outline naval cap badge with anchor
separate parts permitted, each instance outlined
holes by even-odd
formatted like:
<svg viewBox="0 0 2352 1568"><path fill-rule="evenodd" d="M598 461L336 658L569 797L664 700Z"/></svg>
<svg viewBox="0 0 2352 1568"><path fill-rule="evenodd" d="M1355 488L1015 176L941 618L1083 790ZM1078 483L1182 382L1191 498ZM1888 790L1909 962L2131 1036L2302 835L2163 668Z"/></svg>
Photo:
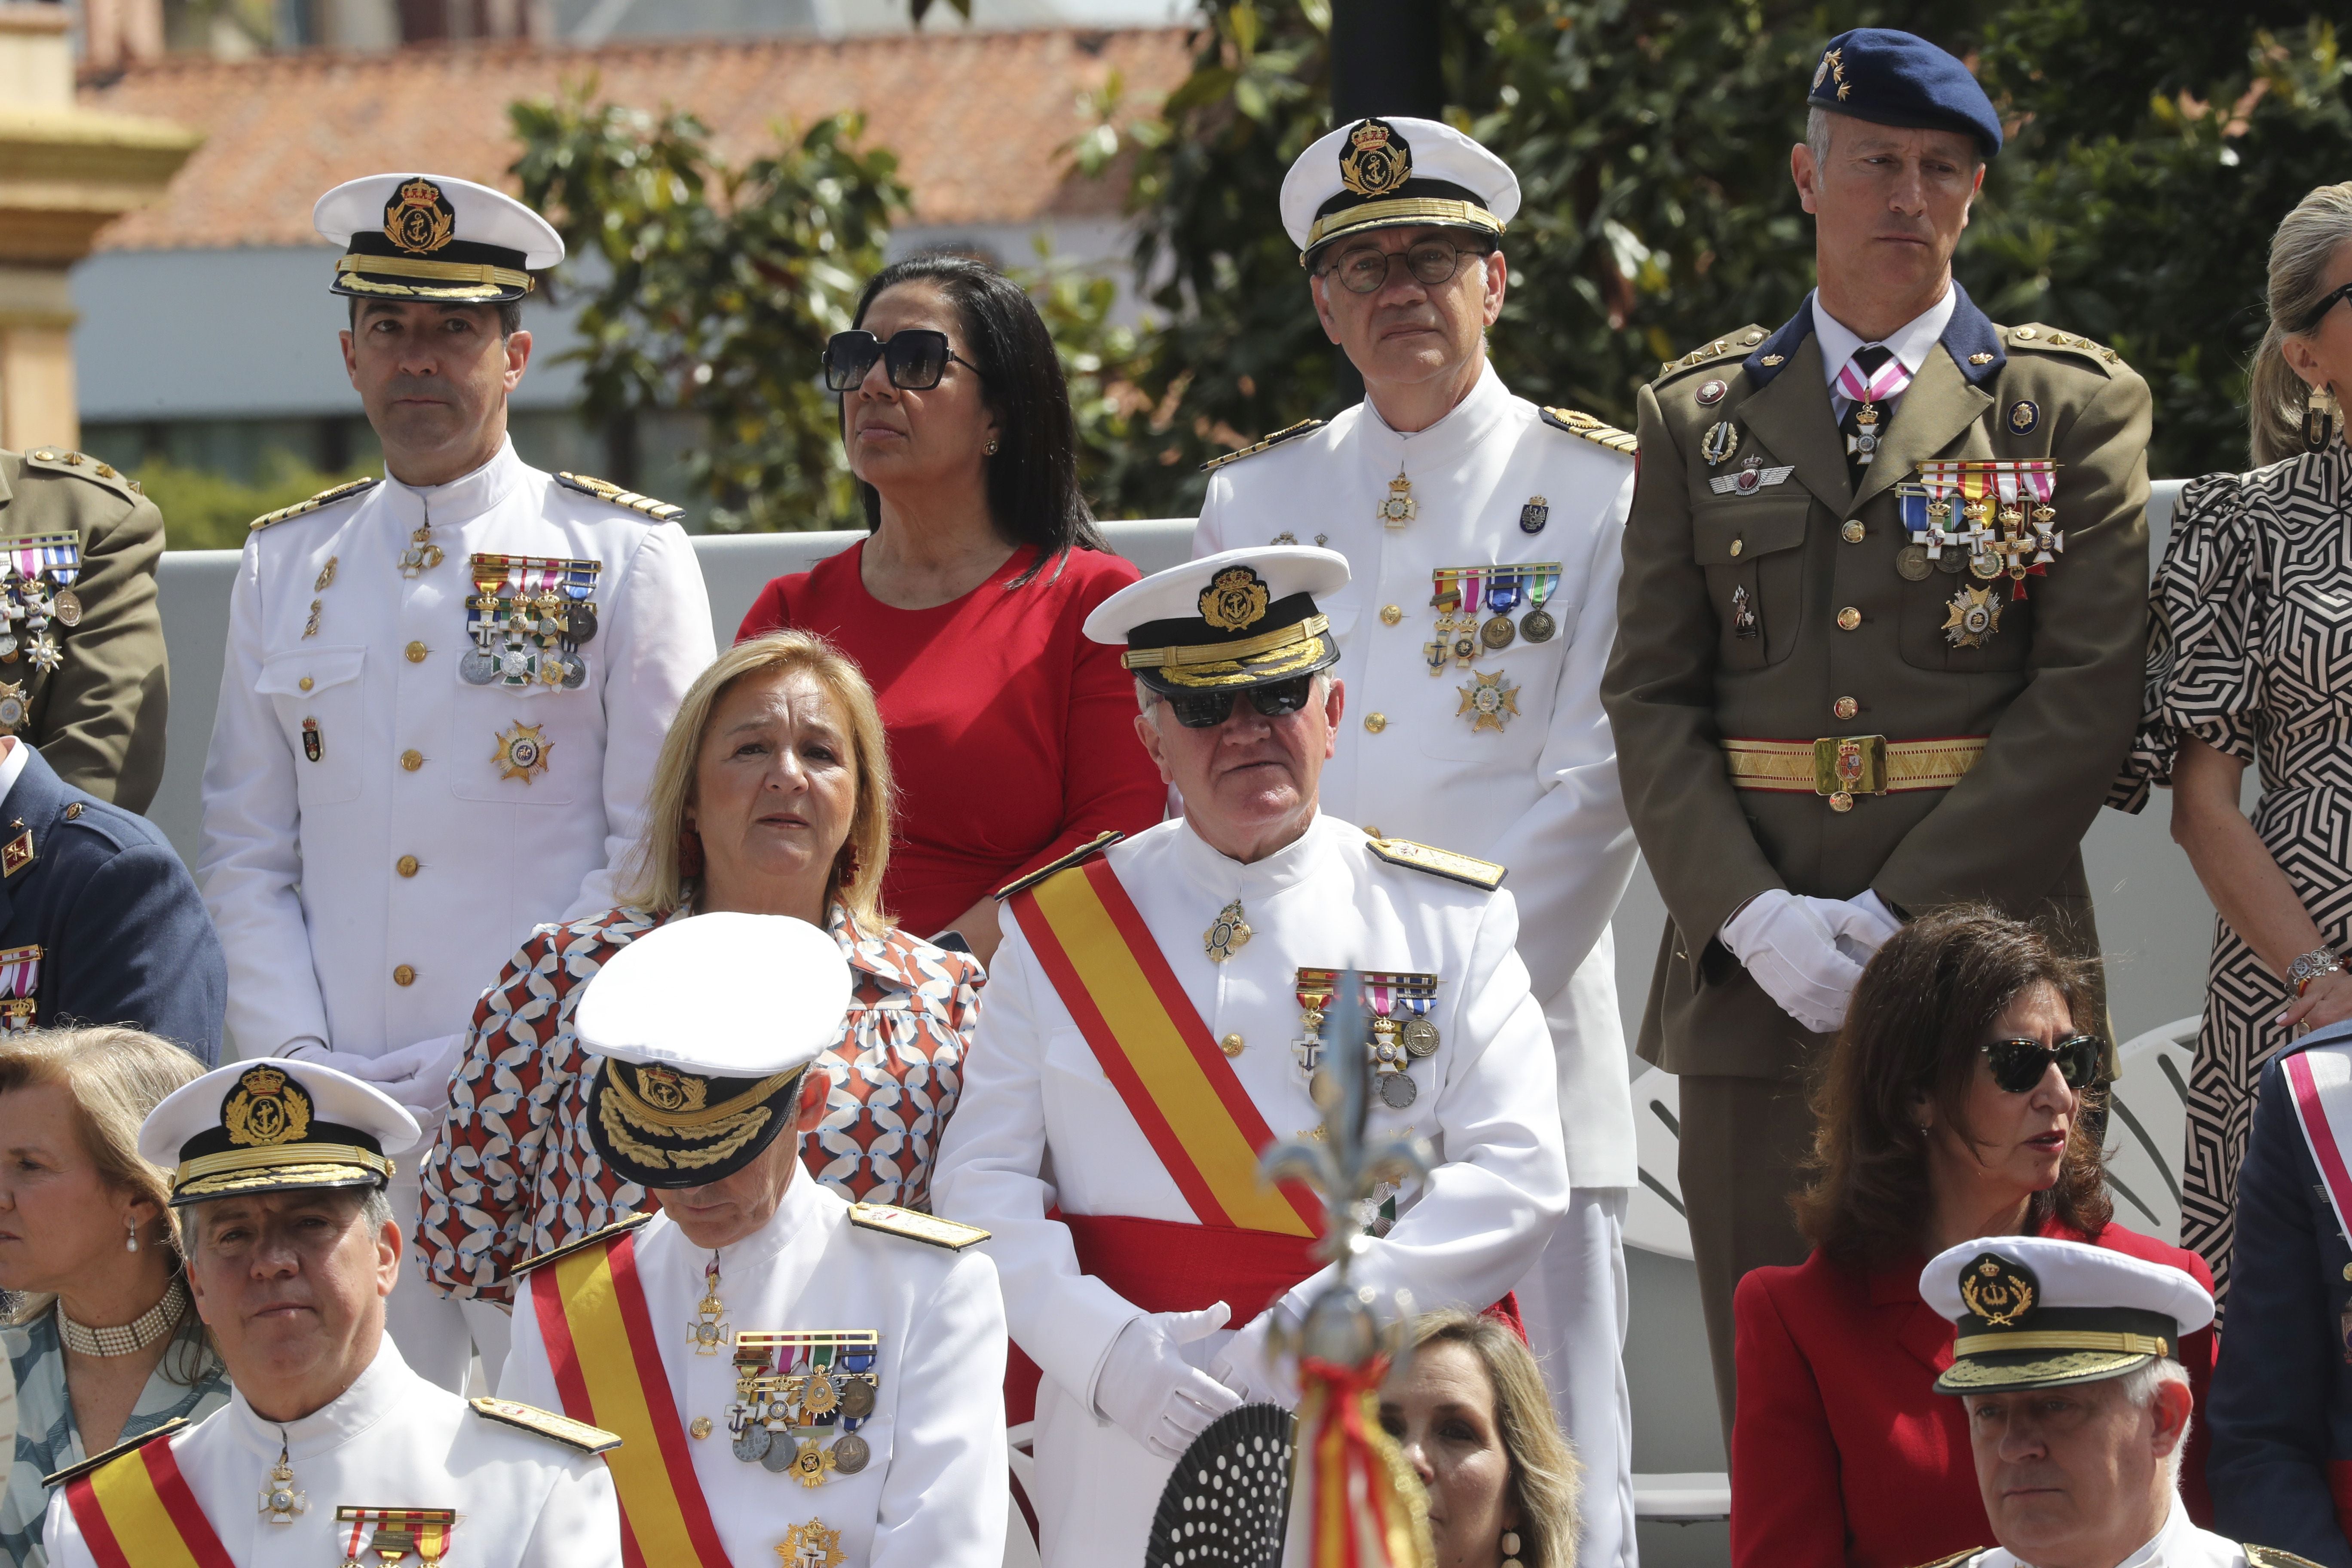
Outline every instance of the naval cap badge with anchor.
<svg viewBox="0 0 2352 1568"><path fill-rule="evenodd" d="M402 184L385 205L383 233L396 248L413 255L429 255L445 247L454 239L456 215L444 192L430 180L418 176Z"/></svg>

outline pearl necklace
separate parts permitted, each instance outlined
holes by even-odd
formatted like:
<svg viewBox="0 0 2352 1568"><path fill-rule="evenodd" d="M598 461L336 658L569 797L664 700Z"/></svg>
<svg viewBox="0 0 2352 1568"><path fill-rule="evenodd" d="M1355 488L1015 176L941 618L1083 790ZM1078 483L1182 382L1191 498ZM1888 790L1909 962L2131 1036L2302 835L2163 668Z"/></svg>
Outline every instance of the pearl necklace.
<svg viewBox="0 0 2352 1568"><path fill-rule="evenodd" d="M75 1321L64 1310L60 1300L57 1312L67 1349L84 1355L111 1357L132 1354L162 1340L176 1327L187 1306L187 1292L183 1279L175 1274L162 1300L129 1325L89 1328Z"/></svg>

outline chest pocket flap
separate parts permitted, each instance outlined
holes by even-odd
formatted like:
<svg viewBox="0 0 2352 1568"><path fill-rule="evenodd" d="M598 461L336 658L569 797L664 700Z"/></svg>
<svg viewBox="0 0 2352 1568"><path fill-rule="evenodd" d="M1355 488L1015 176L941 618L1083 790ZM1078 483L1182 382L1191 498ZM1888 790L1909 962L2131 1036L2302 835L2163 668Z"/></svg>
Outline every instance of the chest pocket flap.
<svg viewBox="0 0 2352 1568"><path fill-rule="evenodd" d="M1757 556L1795 548L1803 542L1812 501L1808 493L1780 497L1741 500L1696 510L1692 517L1694 561L1701 566L1727 566L1744 563Z"/></svg>
<svg viewBox="0 0 2352 1568"><path fill-rule="evenodd" d="M357 679L362 670L366 650L364 647L320 647L287 649L266 658L258 673L255 689L263 696L300 698Z"/></svg>

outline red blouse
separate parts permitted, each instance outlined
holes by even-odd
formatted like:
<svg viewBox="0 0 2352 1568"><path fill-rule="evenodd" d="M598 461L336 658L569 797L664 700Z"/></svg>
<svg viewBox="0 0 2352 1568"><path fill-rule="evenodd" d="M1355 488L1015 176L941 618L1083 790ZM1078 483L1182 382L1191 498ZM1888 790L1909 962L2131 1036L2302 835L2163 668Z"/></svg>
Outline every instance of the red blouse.
<svg viewBox="0 0 2352 1568"><path fill-rule="evenodd" d="M1933 1392L1934 1378L1951 1364L1955 1327L1924 1302L1916 1288L1924 1256L1864 1276L1832 1263L1817 1251L1801 1266L1758 1268L1741 1279L1735 1296L1738 1397L1732 1447L1731 1559L1735 1568L1904 1568L1995 1544L1979 1490L1961 1399ZM2217 1348L2210 1327L2186 1337L2180 1347L2196 1405L2181 1483L2192 1517L2202 1525L2211 1518L2204 1476L2206 1397ZM2095 1241L2099 1247L2181 1268L2210 1290L2210 1274L2200 1256L2109 1223ZM2053 1223L2042 1234L2079 1241L2080 1234Z"/></svg>
<svg viewBox="0 0 2352 1568"><path fill-rule="evenodd" d="M1037 557L1034 547L1023 546L982 586L940 607L907 611L880 603L862 584L862 541L805 573L779 577L766 585L740 624L738 641L784 626L821 633L857 662L875 689L887 734L899 807L880 900L912 933L932 936L996 888L1112 828L1132 836L1162 817L1166 788L1134 732L1133 682L1118 648L1087 640L1080 628L1091 609L1140 575L1131 563L1108 552L1074 550L1018 589L1005 586Z"/></svg>

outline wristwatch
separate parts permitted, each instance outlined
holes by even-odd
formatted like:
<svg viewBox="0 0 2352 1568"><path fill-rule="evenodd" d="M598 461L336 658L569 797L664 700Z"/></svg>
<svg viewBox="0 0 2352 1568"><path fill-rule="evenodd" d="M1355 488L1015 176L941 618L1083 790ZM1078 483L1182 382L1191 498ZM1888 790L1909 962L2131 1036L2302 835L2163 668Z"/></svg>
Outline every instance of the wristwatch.
<svg viewBox="0 0 2352 1568"><path fill-rule="evenodd" d="M2325 946L2296 957L2291 963L2286 978L2293 986L2297 996L2301 996L2312 982L2324 974L2342 972L2343 964L2337 952L2330 947Z"/></svg>

